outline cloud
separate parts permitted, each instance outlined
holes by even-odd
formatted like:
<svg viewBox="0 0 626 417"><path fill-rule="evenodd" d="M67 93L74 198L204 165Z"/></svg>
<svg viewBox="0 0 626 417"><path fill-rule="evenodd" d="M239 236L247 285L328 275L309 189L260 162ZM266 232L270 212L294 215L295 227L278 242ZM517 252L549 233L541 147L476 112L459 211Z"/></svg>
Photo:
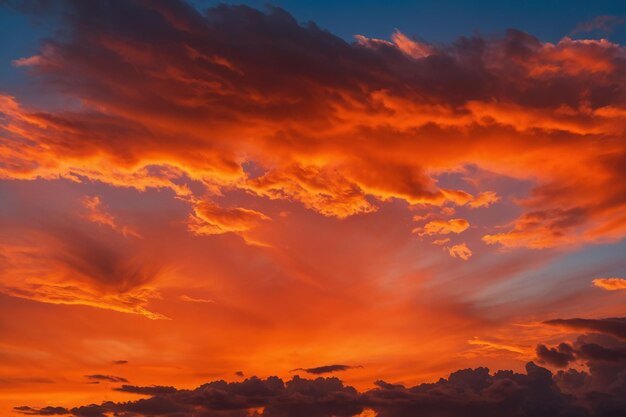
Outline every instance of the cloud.
<svg viewBox="0 0 626 417"><path fill-rule="evenodd" d="M574 318L570 319L557 319L549 320L544 323L559 326L576 330L585 330L603 333L621 338L626 340L626 318L613 318L593 319Z"/></svg>
<svg viewBox="0 0 626 417"><path fill-rule="evenodd" d="M620 25L624 23L624 19L620 17L616 16L604 15L600 15L602 16L597 16L590 20L590 21L579 24L576 27L572 32L572 34L592 32L595 31L601 31L607 33L611 32L615 27Z"/></svg>
<svg viewBox="0 0 626 417"><path fill-rule="evenodd" d="M27 415L64 415L71 414L69 410L63 407L57 407L47 406L39 409L26 406L21 406L19 407L15 407L14 410L19 413Z"/></svg>
<svg viewBox="0 0 626 417"><path fill-rule="evenodd" d="M124 383L128 382L128 380L122 377L115 376L111 375L97 374L93 374L91 375L85 375L85 379L86 378L93 381L102 381L116 383L124 382Z"/></svg>
<svg viewBox="0 0 626 417"><path fill-rule="evenodd" d="M466 261L472 256L472 252L464 242L460 244L454 245L450 247L445 248L452 257L461 259Z"/></svg>
<svg viewBox="0 0 626 417"><path fill-rule="evenodd" d="M351 44L313 25L301 26L283 9L269 8L267 14L245 6L220 5L201 13L185 3L104 2L95 11L71 1L58 4L68 17L66 34L44 42L38 54L15 61L54 94L76 97L82 104L72 111L28 109L6 94L1 100L1 179L65 178L76 182L97 181L119 187L168 189L192 207L191 232L200 234L245 233L267 216L247 207L208 208L196 203L202 196L244 192L256 198L295 202L324 216L339 218L372 213L391 200L432 208L447 206L489 207L493 202L511 197L477 189L450 189L442 186L441 177L472 165L498 176L529 182L534 186L527 198L514 199L524 213L507 227L486 232L485 242L510 247L542 248L618 240L626 234L624 187L616 179L623 178L626 101L623 95L624 49L608 41L563 39L557 43L542 42L531 35L513 29L498 38L469 37L444 45L429 45L396 31L388 41L359 37ZM129 16L114 24L102 16Z"/></svg>
<svg viewBox="0 0 626 417"><path fill-rule="evenodd" d="M215 235L227 233L243 233L253 228L258 225L263 221L270 220L268 216L253 210L242 208L223 208L217 205L207 202L198 202L194 204L193 213L190 218L189 228L194 234L201 235Z"/></svg>
<svg viewBox="0 0 626 417"><path fill-rule="evenodd" d="M562 368L565 367L575 360L574 349L568 343L561 343L555 348L549 348L542 344L537 345L536 353L541 362Z"/></svg>
<svg viewBox="0 0 626 417"><path fill-rule="evenodd" d="M476 196L473 200L469 202L469 206L472 208L488 207L497 202L501 199L495 192L491 191L485 191Z"/></svg>
<svg viewBox="0 0 626 417"><path fill-rule="evenodd" d="M275 377L261 379L254 377L238 382L213 381L190 390L167 387L138 388L125 386L125 391L149 395L149 398L124 402L109 402L59 410L75 416L118 414L136 416L177 416L192 413L210 415L284 417L309 416L313 417L358 416L370 409L378 416L392 417L411 415L459 417L464 416L490 416L515 415L527 417L551 417L555 415L589 417L619 410L625 403L615 388L598 395L591 395L586 391L578 397L564 392L560 388L567 374L554 375L548 370L531 362L526 365L526 373L515 373L511 371L501 371L491 374L487 368L466 369L457 371L435 383L426 383L411 387L379 381L373 389L361 393L336 378L303 379L297 376L287 382ZM24 406L15 408L16 413L45 415L39 410ZM592 379L593 375L583 374Z"/></svg>
<svg viewBox="0 0 626 417"><path fill-rule="evenodd" d="M130 236L138 238L142 236L130 226L126 225L120 226L115 218L115 217L103 209L101 198L98 196L87 196L82 199L82 204L88 211L84 217L88 220L94 223L107 226L116 231L120 232L126 237Z"/></svg>
<svg viewBox="0 0 626 417"><path fill-rule="evenodd" d="M437 239L432 242L435 245L440 245L438 246L444 245L450 242L451 239L449 238L446 238L442 239Z"/></svg>
<svg viewBox="0 0 626 417"><path fill-rule="evenodd" d="M121 386L113 389L116 391L129 393L143 395L148 395L153 396L158 395L171 394L177 392L177 389L171 386L155 386L157 385L143 387L141 386L126 385L126 384ZM112 381L115 382L128 382L126 381Z"/></svg>
<svg viewBox="0 0 626 417"><path fill-rule="evenodd" d="M468 229L470 225L468 221L464 219L456 218L458 219L442 220L434 220L429 222L422 227L416 228L412 231L420 236L429 235L444 235L453 233L455 234L459 234Z"/></svg>
<svg viewBox="0 0 626 417"><path fill-rule="evenodd" d="M129 363L129 361L127 360L116 360L111 363L114 365L125 365Z"/></svg>
<svg viewBox="0 0 626 417"><path fill-rule="evenodd" d="M165 319L166 317L147 308L149 301L160 296L153 286L161 273L161 267L138 256L132 242L127 239L113 237L112 241L103 240L62 220L56 221L52 215L46 222L31 224L23 229L18 223L11 225L11 238L3 240L0 245L5 256L0 258L0 270L4 271L0 279L0 292L7 295L52 304L81 305L140 315L152 319Z"/></svg>
<svg viewBox="0 0 626 417"><path fill-rule="evenodd" d="M179 298L180 300L195 303L215 303L215 301L210 299L198 298L185 295L181 295Z"/></svg>
<svg viewBox="0 0 626 417"><path fill-rule="evenodd" d="M601 288L605 290L612 291L622 290L626 289L626 279L622 278L597 278L592 281L594 286Z"/></svg>
<svg viewBox="0 0 626 417"><path fill-rule="evenodd" d="M338 365L329 365L311 368L298 368L291 371L292 372L298 371L302 371L311 374L317 374L315 375L329 373L340 371L343 371L355 368L355 366L343 365L336 364Z"/></svg>

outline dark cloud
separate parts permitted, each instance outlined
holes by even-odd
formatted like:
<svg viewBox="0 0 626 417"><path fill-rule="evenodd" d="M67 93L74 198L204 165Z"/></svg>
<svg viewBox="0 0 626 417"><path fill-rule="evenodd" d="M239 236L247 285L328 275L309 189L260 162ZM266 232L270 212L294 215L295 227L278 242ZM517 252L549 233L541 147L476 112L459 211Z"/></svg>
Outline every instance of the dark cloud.
<svg viewBox="0 0 626 417"><path fill-rule="evenodd" d="M128 364L129 361L125 360L116 360L111 363L114 365L123 365Z"/></svg>
<svg viewBox="0 0 626 417"><path fill-rule="evenodd" d="M70 414L77 417L100 417L110 415L129 417L179 417L191 415L206 417L355 417L370 409L379 417L404 417L416 415L424 417L619 417L626 415L626 342L608 334L592 333L579 335L572 343L561 343L553 348L542 344L537 347L537 354L540 360L551 366L564 367L574 362L585 365L588 371L573 369L562 370L554 374L549 370L529 361L524 374L505 370L492 373L485 367L458 370L434 383L425 383L410 387L383 381L375 381L375 388L361 392L334 377L303 378L296 376L287 381L274 376L266 378L251 377L239 382L213 381L192 389L179 389L169 386L145 386L121 385L116 391L143 395L149 397L131 401L115 402L110 401L71 408L55 407L35 408L27 406L16 407L14 411L29 415ZM345 369L348 365L330 365L312 369L318 372L328 372ZM91 375L93 379L115 382L124 379L106 375Z"/></svg>
<svg viewBox="0 0 626 417"><path fill-rule="evenodd" d="M22 414L31 415L65 415L70 413L70 411L63 407L55 407L49 406L37 409L31 407L25 406L18 407L14 407L14 410Z"/></svg>
<svg viewBox="0 0 626 417"><path fill-rule="evenodd" d="M101 381L117 383L125 383L129 382L126 378L110 375L98 374L95 374L91 375L85 375L85 379L86 378L93 381Z"/></svg>
<svg viewBox="0 0 626 417"><path fill-rule="evenodd" d="M402 417L420 412L420 416L493 416L512 415L534 417L575 416L586 416L584 409L576 405L572 399L560 391L550 371L529 363L526 374L517 374L510 371L501 371L491 376L487 368L461 370L436 383L408 387L380 382L375 389L362 393L334 378L303 379L296 376L292 380L285 382L275 376L265 379L251 378L239 383L212 382L191 390L168 389L163 391L143 392L152 398L128 402L115 403L111 402L70 409L70 413L76 416L97 416L113 413L132 416L172 416L185 415L193 410L200 415L218 415L226 411L239 416L251 408L264 407L263 416L279 417L356 416L368 408L375 410L380 417Z"/></svg>
<svg viewBox="0 0 626 417"><path fill-rule="evenodd" d="M570 369L556 374L531 362L526 365L526 372L498 371L492 375L487 368L465 369L453 373L446 379L410 387L377 380L375 388L361 393L336 378L307 379L296 376L288 382L274 376L264 379L253 377L240 382L214 381L190 390L156 386L150 387L122 386L119 391L148 395L150 398L124 402L107 402L68 409L58 408L59 413L64 412L80 417L98 417L111 414L129 417L157 416L176 417L187 415L237 417L256 415L266 417L343 417L356 416L368 409L372 410L380 417L403 417L417 415L424 417L619 417L626 411L626 367L611 363L612 372L592 366L589 373ZM47 415L48 409L39 410L27 407L17 407L16 411L25 414ZM575 348L555 348L557 354ZM603 380L610 375L610 381Z"/></svg>
<svg viewBox="0 0 626 417"><path fill-rule="evenodd" d="M561 343L555 348L549 348L542 344L539 344L536 349L537 357L543 362L558 367L566 367L571 362L575 360L574 349L568 343Z"/></svg>
<svg viewBox="0 0 626 417"><path fill-rule="evenodd" d="M177 391L177 389L171 386L141 386L125 385L113 389L116 391L131 393L143 395L152 395L169 394L173 393Z"/></svg>
<svg viewBox="0 0 626 417"><path fill-rule="evenodd" d="M594 331L618 337L622 339L626 339L626 318L614 318L592 319L575 318L571 319L557 319L546 321L547 324L562 326L576 330L583 330Z"/></svg>
<svg viewBox="0 0 626 417"><path fill-rule="evenodd" d="M581 358L592 360L614 362L626 361L626 348L616 349L607 348L598 344L594 343L586 343L588 344L583 344L579 347L578 354Z"/></svg>
<svg viewBox="0 0 626 417"><path fill-rule="evenodd" d="M343 371L355 368L359 368L361 366L352 366L346 365L337 364L333 365L328 365L310 368L296 368L290 372L302 371L311 374L319 375L320 374L330 373L334 372Z"/></svg>

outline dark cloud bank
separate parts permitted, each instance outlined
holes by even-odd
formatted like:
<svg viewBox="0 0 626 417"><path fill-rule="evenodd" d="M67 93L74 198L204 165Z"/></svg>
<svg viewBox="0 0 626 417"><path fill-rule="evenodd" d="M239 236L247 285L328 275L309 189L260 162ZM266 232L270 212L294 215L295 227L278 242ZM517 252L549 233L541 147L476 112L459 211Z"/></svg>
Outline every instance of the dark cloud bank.
<svg viewBox="0 0 626 417"><path fill-rule="evenodd" d="M180 389L170 386L146 386L122 385L114 390L146 396L134 401L101 403L68 408L50 406L38 409L27 406L16 407L14 411L28 415L70 415L78 417L102 417L109 415L124 417L154 416L173 417L191 416L202 417L220 416L231 417L257 416L272 417L350 417L371 410L379 417L405 417L409 416L432 417L622 417L626 415L626 340L614 336L624 330L626 323L624 319L587 319L584 326L597 332L579 336L575 343L562 343L556 346L538 345L537 350L538 361L561 369L573 363L586 366L587 371L569 369L553 372L532 362L527 363L525 375L505 370L491 374L488 368L465 369L454 372L446 379L410 387L376 380L374 389L360 392L334 377L309 379L296 376L286 382L274 375L265 379L253 377L240 382L213 381L193 389ZM350 369L348 365L329 365L310 369L332 371ZM581 319L553 321L560 325L577 328Z"/></svg>

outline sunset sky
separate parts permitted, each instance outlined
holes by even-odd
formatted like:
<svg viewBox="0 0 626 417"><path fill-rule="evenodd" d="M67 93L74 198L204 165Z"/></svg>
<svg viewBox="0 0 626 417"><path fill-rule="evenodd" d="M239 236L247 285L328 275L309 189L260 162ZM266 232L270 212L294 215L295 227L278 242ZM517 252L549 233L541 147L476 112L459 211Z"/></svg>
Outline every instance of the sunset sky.
<svg viewBox="0 0 626 417"><path fill-rule="evenodd" d="M626 140L626 1L534 1L524 2L398 1L267 1L232 2L161 0L0 0L0 407L1 415L145 416L388 417L434 416L626 416Z"/></svg>

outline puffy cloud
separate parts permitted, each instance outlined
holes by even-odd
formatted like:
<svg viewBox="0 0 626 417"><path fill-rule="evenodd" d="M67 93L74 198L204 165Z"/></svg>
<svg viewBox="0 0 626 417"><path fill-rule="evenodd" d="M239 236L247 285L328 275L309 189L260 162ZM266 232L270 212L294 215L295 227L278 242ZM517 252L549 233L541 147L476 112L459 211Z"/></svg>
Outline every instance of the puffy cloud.
<svg viewBox="0 0 626 417"><path fill-rule="evenodd" d="M592 281L594 286L601 288L605 290L612 291L622 290L626 289L626 279L622 278L597 278Z"/></svg>
<svg viewBox="0 0 626 417"><path fill-rule="evenodd" d="M568 366L570 362L575 361L574 350L568 343L560 343L556 348L549 348L542 344L539 344L536 349L536 353L539 359L543 362L561 368Z"/></svg>

